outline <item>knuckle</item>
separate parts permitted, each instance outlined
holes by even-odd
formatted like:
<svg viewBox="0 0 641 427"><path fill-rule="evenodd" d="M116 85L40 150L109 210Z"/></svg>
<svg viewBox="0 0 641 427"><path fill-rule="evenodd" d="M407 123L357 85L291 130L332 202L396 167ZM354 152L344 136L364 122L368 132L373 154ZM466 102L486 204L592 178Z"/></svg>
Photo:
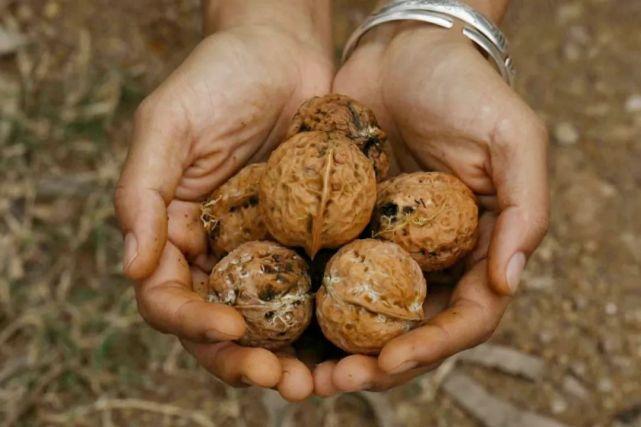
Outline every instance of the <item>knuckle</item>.
<svg viewBox="0 0 641 427"><path fill-rule="evenodd" d="M550 225L550 220L549 207L545 206L541 206L536 212L529 212L524 219L524 223L529 225L529 234L539 241L546 235L549 229Z"/></svg>
<svg viewBox="0 0 641 427"><path fill-rule="evenodd" d="M519 146L525 144L539 144L547 147L549 139L549 134L547 126L543 120L532 111L527 111L527 113L519 115L516 119L515 117L504 118L496 122L493 130L491 139L493 144L500 148L510 148Z"/></svg>
<svg viewBox="0 0 641 427"><path fill-rule="evenodd" d="M138 311L141 316L146 323L152 328L162 333L168 333L167 329L162 326L162 322L159 321L156 311L152 308L152 304L149 303L147 293L141 292L136 292L136 300Z"/></svg>
<svg viewBox="0 0 641 427"><path fill-rule="evenodd" d="M142 122L155 115L155 112L157 109L158 102L156 100L156 96L152 93L144 98L140 103L136 109L134 113L134 122L137 123Z"/></svg>

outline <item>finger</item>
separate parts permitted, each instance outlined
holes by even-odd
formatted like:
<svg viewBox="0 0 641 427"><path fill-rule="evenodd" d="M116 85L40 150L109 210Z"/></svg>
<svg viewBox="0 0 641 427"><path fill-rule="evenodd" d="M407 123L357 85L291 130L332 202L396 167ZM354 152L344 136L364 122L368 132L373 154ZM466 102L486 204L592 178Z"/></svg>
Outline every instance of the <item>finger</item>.
<svg viewBox="0 0 641 427"><path fill-rule="evenodd" d="M218 261L218 258L210 254L202 254L198 256L193 260L193 265L197 266L200 269L209 275Z"/></svg>
<svg viewBox="0 0 641 427"><path fill-rule="evenodd" d="M387 343L380 353L378 360L379 367L384 371L391 374L401 373L418 366L426 366L437 362L458 352L476 345L488 339L498 324L509 302L509 297L497 295L488 286L486 273L487 263L483 261L470 270L461 280L453 293L451 307L429 320L426 324L394 339Z"/></svg>
<svg viewBox="0 0 641 427"><path fill-rule="evenodd" d="M314 394L324 397L328 397L340 392L333 383L333 371L336 365L336 361L327 361L317 365L313 372L314 384Z"/></svg>
<svg viewBox="0 0 641 427"><path fill-rule="evenodd" d="M484 212L479 219L479 237L477 245L471 254L467 257L466 262L467 268L471 268L483 260L487 258L490 243L491 243L492 234L496 221L496 215L492 212Z"/></svg>
<svg viewBox="0 0 641 427"><path fill-rule="evenodd" d="M266 388L271 388L279 384L282 374L281 364L277 356L264 348L244 347L231 342L212 344L205 344L188 341L183 341L183 345L196 359L199 363L212 374L229 385L236 386L253 385Z"/></svg>
<svg viewBox="0 0 641 427"><path fill-rule="evenodd" d="M383 371L378 365L378 360L374 357L362 355L351 355L339 361L335 367L333 373L333 384L342 392L353 392L366 390L375 391L383 391L404 383L415 377L424 373L433 367L425 367L414 369L395 375L391 375Z"/></svg>
<svg viewBox="0 0 641 427"><path fill-rule="evenodd" d="M277 389L283 398L291 402L295 402L304 400L312 394L314 390L314 379L311 372L305 364L291 355L279 354L278 358L280 362L282 370L282 377L277 385Z"/></svg>
<svg viewBox="0 0 641 427"><path fill-rule="evenodd" d="M208 286L209 276L202 270L196 266L191 266L190 269L192 280L191 279L192 286L192 290L198 295L205 301L207 301L209 291Z"/></svg>
<svg viewBox="0 0 641 427"><path fill-rule="evenodd" d="M242 316L230 306L205 302L201 297L192 290L192 275L186 260L182 254L171 242L167 242L156 270L151 276L136 287L136 296L140 313L151 326L163 332L170 333L194 341L221 341L238 339L244 334L245 326Z"/></svg>
<svg viewBox="0 0 641 427"><path fill-rule="evenodd" d="M489 273L491 287L503 295L512 295L517 289L521 273L528 258L540 243L547 230L549 218L549 200L547 176L547 133L544 127L528 109L520 115L519 126L504 124L497 126L491 146L492 175L496 186L498 203L500 210L489 251Z"/></svg>
<svg viewBox="0 0 641 427"><path fill-rule="evenodd" d="M200 219L201 211L200 203L194 202L186 202L178 200L173 200L167 208L168 224L168 238L190 261L195 259L201 255L205 255L207 250L207 243L205 231Z"/></svg>
<svg viewBox="0 0 641 427"><path fill-rule="evenodd" d="M167 233L167 205L172 198L182 173L182 161L185 149L178 143L183 132L173 124L176 120L165 120L162 114L158 113L150 107L151 103L147 101L138 110L135 118L132 144L114 196L117 217L125 234L124 273L135 281L147 277L154 271L165 244Z"/></svg>

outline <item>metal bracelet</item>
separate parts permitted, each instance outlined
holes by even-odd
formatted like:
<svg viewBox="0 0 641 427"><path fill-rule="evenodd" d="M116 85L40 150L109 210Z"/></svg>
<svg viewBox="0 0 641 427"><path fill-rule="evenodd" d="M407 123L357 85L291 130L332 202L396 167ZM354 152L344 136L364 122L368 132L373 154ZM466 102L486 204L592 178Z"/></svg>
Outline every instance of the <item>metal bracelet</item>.
<svg viewBox="0 0 641 427"><path fill-rule="evenodd" d="M457 19L463 23L462 33L484 51L491 58L502 77L512 87L514 82L514 71L512 61L509 54L507 41L501 30L484 16L472 8L456 0L393 0L392 2L376 11L365 20L354 32L350 37L343 51L343 63L347 60L356 47L361 37L369 30L384 23L406 20L415 20L433 24L445 28L451 29Z"/></svg>

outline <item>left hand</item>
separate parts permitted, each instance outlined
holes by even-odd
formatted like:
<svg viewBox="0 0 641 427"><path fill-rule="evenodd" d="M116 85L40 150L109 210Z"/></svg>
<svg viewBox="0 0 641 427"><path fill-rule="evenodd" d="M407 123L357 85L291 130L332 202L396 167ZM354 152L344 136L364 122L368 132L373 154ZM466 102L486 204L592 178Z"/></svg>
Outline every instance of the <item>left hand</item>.
<svg viewBox="0 0 641 427"><path fill-rule="evenodd" d="M426 303L427 322L422 326L391 341L384 347L378 358L356 355L320 364L314 372L316 393L326 395L341 391L382 390L395 386L435 366L449 356L486 341L496 328L518 283L525 262L539 244L547 230L549 206L547 176L547 131L538 117L502 79L471 43L458 32L415 23L401 23L378 27L367 34L335 79L333 91L348 95L371 107L390 138L397 173L424 169L444 171L456 175L472 189L485 212L480 220L481 236L477 249L470 257L468 270L446 301L447 310L440 312L439 301L443 296L428 292Z"/></svg>

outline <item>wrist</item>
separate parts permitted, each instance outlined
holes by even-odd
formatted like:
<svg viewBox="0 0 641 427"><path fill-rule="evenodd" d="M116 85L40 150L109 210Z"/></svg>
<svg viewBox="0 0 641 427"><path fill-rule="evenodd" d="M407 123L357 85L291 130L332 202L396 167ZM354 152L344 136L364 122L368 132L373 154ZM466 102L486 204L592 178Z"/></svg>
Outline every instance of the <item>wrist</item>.
<svg viewBox="0 0 641 427"><path fill-rule="evenodd" d="M202 0L203 26L205 35L241 26L270 26L294 34L299 38L310 39L321 43L326 49L331 50L331 0Z"/></svg>
<svg viewBox="0 0 641 427"><path fill-rule="evenodd" d="M475 9L496 24L500 24L504 17L510 2L510 0L458 0ZM377 5L377 9L386 5L392 0L380 0Z"/></svg>

